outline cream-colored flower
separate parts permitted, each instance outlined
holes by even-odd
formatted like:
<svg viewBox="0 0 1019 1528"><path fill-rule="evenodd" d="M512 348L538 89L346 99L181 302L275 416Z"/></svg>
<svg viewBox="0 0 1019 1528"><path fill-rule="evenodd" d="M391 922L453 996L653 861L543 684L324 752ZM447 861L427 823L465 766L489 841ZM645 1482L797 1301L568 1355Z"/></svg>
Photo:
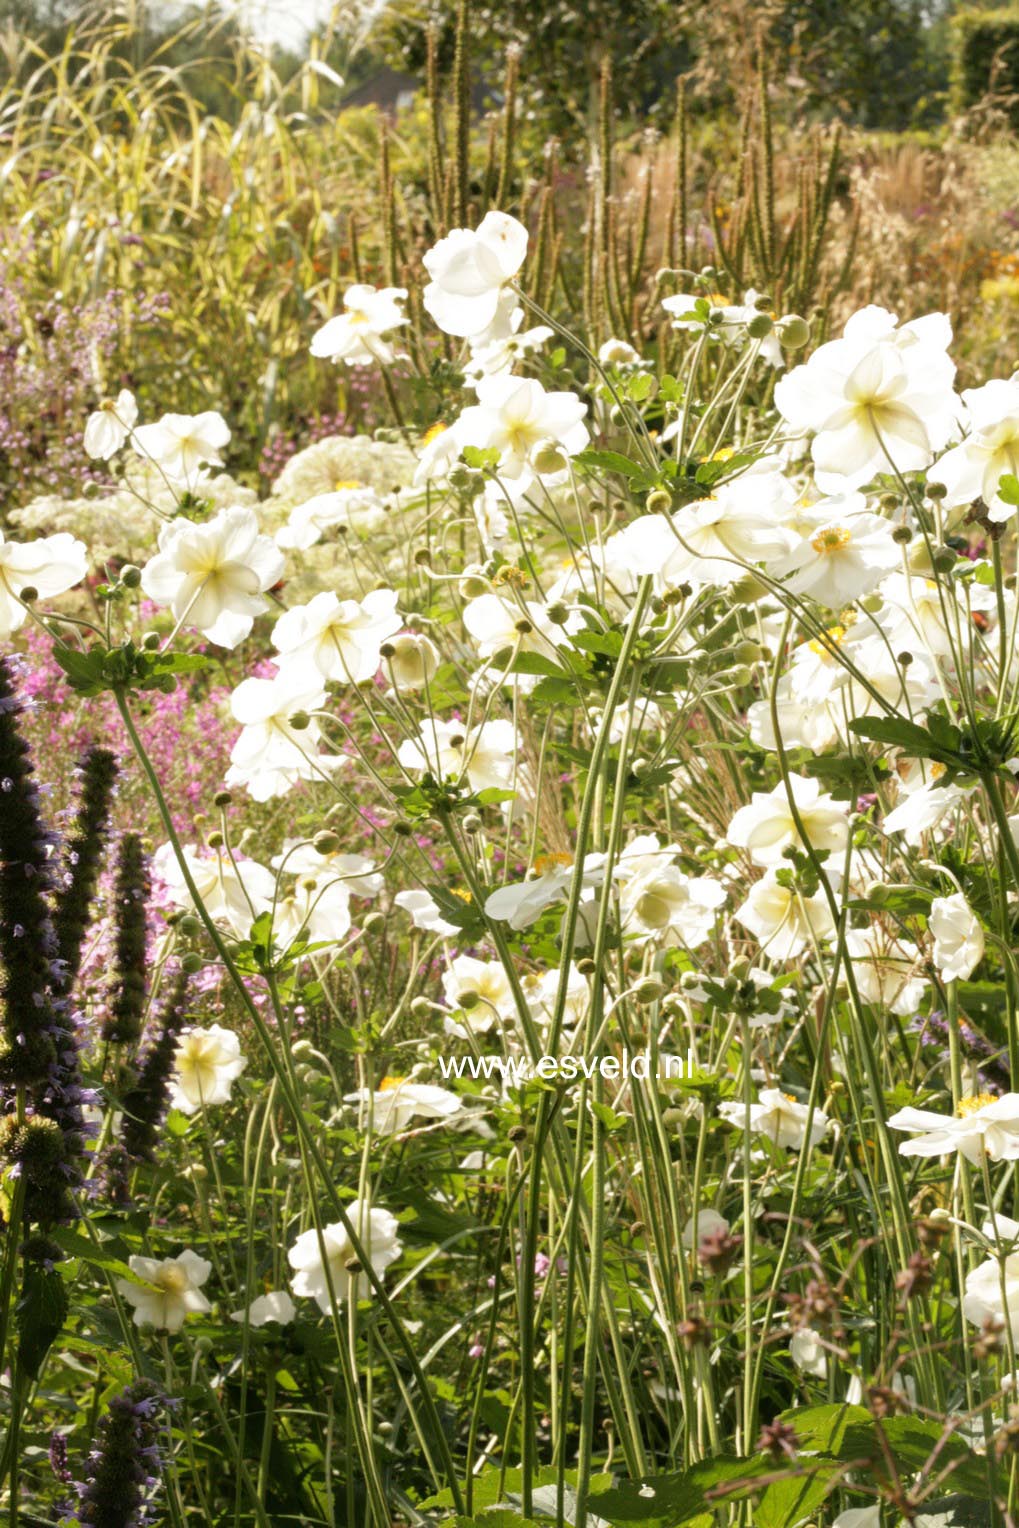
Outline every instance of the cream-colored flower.
<svg viewBox="0 0 1019 1528"><path fill-rule="evenodd" d="M295 1295L314 1299L323 1313L331 1311L334 1297L337 1304L362 1298L369 1292L368 1280L362 1271L344 1223L338 1222L322 1227L321 1234L314 1227L300 1235L288 1254L288 1261L295 1274L290 1284ZM346 1206L347 1215L376 1275L380 1277L402 1251L396 1218L386 1210L369 1207L365 1201L355 1200Z"/></svg>
<svg viewBox="0 0 1019 1528"><path fill-rule="evenodd" d="M132 1255L127 1265L142 1283L121 1279L117 1281L118 1294L134 1309L133 1322L138 1326L150 1324L173 1335L180 1330L188 1313L208 1313L212 1306L201 1290L212 1270L212 1264L190 1250L185 1250L176 1257L161 1259Z"/></svg>
<svg viewBox="0 0 1019 1528"><path fill-rule="evenodd" d="M170 1105L188 1116L203 1108L228 1102L233 1082L245 1069L248 1060L241 1053L239 1039L235 1033L218 1025L212 1025L205 1029L193 1028L181 1034L174 1053L170 1095Z"/></svg>

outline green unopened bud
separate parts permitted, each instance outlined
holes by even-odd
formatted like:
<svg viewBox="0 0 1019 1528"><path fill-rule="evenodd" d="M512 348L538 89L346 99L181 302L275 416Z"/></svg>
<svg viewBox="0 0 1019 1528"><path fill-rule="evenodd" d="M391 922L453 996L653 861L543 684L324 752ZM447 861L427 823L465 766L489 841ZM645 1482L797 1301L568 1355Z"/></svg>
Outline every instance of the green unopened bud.
<svg viewBox="0 0 1019 1528"><path fill-rule="evenodd" d="M735 582L731 588L732 601L736 604L753 604L768 596L769 592L767 586L748 573Z"/></svg>
<svg viewBox="0 0 1019 1528"><path fill-rule="evenodd" d="M462 825L463 831L468 834L475 834L481 831L483 826L481 818L475 813L469 813L463 818Z"/></svg>
<svg viewBox="0 0 1019 1528"><path fill-rule="evenodd" d="M895 543L903 546L907 545L913 540L913 533L911 528L906 525L897 525L892 532L892 538Z"/></svg>
<svg viewBox="0 0 1019 1528"><path fill-rule="evenodd" d="M149 651L154 651L158 649L161 641L160 634L154 631L149 631L143 635L141 644L144 650Z"/></svg>
<svg viewBox="0 0 1019 1528"><path fill-rule="evenodd" d="M225 840L223 832L216 830L209 833L206 841L209 848L216 849L223 847Z"/></svg>
<svg viewBox="0 0 1019 1528"><path fill-rule="evenodd" d="M202 931L204 926L199 918L191 913L185 913L180 918L176 926L181 935L188 938L197 937Z"/></svg>
<svg viewBox="0 0 1019 1528"><path fill-rule="evenodd" d="M666 990L664 983L655 977L646 977L632 989L631 995L635 1002L642 1005L649 1005L661 999Z"/></svg>
<svg viewBox="0 0 1019 1528"><path fill-rule="evenodd" d="M932 560L933 567L936 572L943 574L950 573L958 560L958 556L952 548L945 546L936 550Z"/></svg>
<svg viewBox="0 0 1019 1528"><path fill-rule="evenodd" d="M460 1007L465 1011L470 1011L477 1007L481 1001L480 994L475 990L468 988L458 994L458 1002Z"/></svg>
<svg viewBox="0 0 1019 1528"><path fill-rule="evenodd" d="M773 321L768 313L759 312L750 321L747 326L748 335L753 339L764 339L771 333L774 327Z"/></svg>
<svg viewBox="0 0 1019 1528"><path fill-rule="evenodd" d="M311 725L311 718L305 710L298 710L291 714L289 718L289 725L292 730L301 731L305 730Z"/></svg>
<svg viewBox="0 0 1019 1528"><path fill-rule="evenodd" d="M926 486L926 493L928 497L935 502L940 501L947 497L948 488L945 484L938 482L928 482Z"/></svg>
<svg viewBox="0 0 1019 1528"><path fill-rule="evenodd" d="M385 928L387 920L385 914L379 911L373 911L366 916L361 925L364 932L369 935L376 935L381 933Z"/></svg>
<svg viewBox="0 0 1019 1528"><path fill-rule="evenodd" d="M221 809L228 807L232 802L233 798L232 794L229 790L223 789L214 794L213 801L216 806Z"/></svg>
<svg viewBox="0 0 1019 1528"><path fill-rule="evenodd" d="M550 623L557 626L562 626L566 624L569 619L569 609L561 602L556 602L547 609L547 616Z"/></svg>
<svg viewBox="0 0 1019 1528"><path fill-rule="evenodd" d="M461 464L453 467L448 474L448 481L451 487L459 491L465 490L472 487L476 483L478 475L475 471Z"/></svg>
<svg viewBox="0 0 1019 1528"><path fill-rule="evenodd" d="M465 599L470 600L481 597L489 592L489 585L487 580L482 577L472 573L467 573L460 580L459 585L460 591Z"/></svg>
<svg viewBox="0 0 1019 1528"><path fill-rule="evenodd" d="M195 974L201 970L203 966L203 961L201 956L195 952L188 952L183 955L180 962L180 966L183 973L191 975Z"/></svg>
<svg viewBox="0 0 1019 1528"><path fill-rule="evenodd" d="M646 507L650 513L668 513L672 506L672 497L666 489L658 488L650 493L646 501Z"/></svg>
<svg viewBox="0 0 1019 1528"><path fill-rule="evenodd" d="M565 471L568 465L568 455L555 440L547 440L538 443L531 454L531 464L534 471L541 476L553 475Z"/></svg>
<svg viewBox="0 0 1019 1528"><path fill-rule="evenodd" d="M38 590L35 586L27 585L19 591L19 598L25 604L31 604L38 600L39 596Z"/></svg>
<svg viewBox="0 0 1019 1528"><path fill-rule="evenodd" d="M761 644L748 640L737 643L733 650L733 657L741 664L751 664L762 660L764 656L764 650Z"/></svg>
<svg viewBox="0 0 1019 1528"><path fill-rule="evenodd" d="M432 559L430 550L427 548L419 548L414 555L414 565L420 568L430 568Z"/></svg>
<svg viewBox="0 0 1019 1528"><path fill-rule="evenodd" d="M722 675L729 685L735 688L744 688L752 683L753 677L751 669L746 664L735 666Z"/></svg>
<svg viewBox="0 0 1019 1528"><path fill-rule="evenodd" d="M127 564L122 569L120 575L120 581L127 589L135 589L139 587L141 583L142 574L140 569L136 566L132 564Z"/></svg>
<svg viewBox="0 0 1019 1528"><path fill-rule="evenodd" d="M341 845L341 840L338 834L331 830L325 829L316 833L312 841L314 849L321 855L328 855L337 851Z"/></svg>
<svg viewBox="0 0 1019 1528"><path fill-rule="evenodd" d="M783 347L790 350L799 350L808 344L811 332L810 325L804 318L796 314L792 314L783 319L780 326L780 340Z"/></svg>

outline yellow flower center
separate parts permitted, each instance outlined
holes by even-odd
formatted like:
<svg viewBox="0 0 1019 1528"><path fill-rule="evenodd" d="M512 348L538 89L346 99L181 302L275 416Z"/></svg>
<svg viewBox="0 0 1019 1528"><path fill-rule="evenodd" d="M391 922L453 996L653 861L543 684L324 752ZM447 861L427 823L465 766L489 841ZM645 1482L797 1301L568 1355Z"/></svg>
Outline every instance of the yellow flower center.
<svg viewBox="0 0 1019 1528"><path fill-rule="evenodd" d="M405 1077L397 1075L387 1075L378 1083L378 1091L382 1092L394 1090L398 1088L406 1081Z"/></svg>
<svg viewBox="0 0 1019 1528"><path fill-rule="evenodd" d="M455 887L450 889L454 895L466 903L471 903L473 899L470 891L465 888L457 888Z"/></svg>
<svg viewBox="0 0 1019 1528"><path fill-rule="evenodd" d="M815 551L822 555L829 555L844 548L851 542L852 534L849 529L839 526L832 526L821 530L811 541L811 545Z"/></svg>
<svg viewBox="0 0 1019 1528"><path fill-rule="evenodd" d="M808 645L810 649L814 654L823 659L831 659L833 655L831 651L832 646L841 646L846 634L846 628L841 625L834 625L826 630L827 643L819 639L811 640Z"/></svg>
<svg viewBox="0 0 1019 1528"><path fill-rule="evenodd" d="M493 586L506 585L511 585L521 588L526 587L529 582L527 575L519 568L509 565L504 565L495 574L492 579Z"/></svg>
<svg viewBox="0 0 1019 1528"><path fill-rule="evenodd" d="M363 485L357 480L338 479L334 481L333 487L334 491L340 491L356 489Z"/></svg>
<svg viewBox="0 0 1019 1528"><path fill-rule="evenodd" d="M425 445L429 444L440 435L446 432L448 426L441 420L436 422L425 432L422 443Z"/></svg>
<svg viewBox="0 0 1019 1528"><path fill-rule="evenodd" d="M964 1118L976 1112L995 1101L995 1095L988 1093L981 1093L960 1100L956 1111L957 1117Z"/></svg>
<svg viewBox="0 0 1019 1528"><path fill-rule="evenodd" d="M708 460L715 461L726 461L732 458L735 453L735 447L728 446L720 449L711 456Z"/></svg>
<svg viewBox="0 0 1019 1528"><path fill-rule="evenodd" d="M540 877L559 867L572 864L572 857L568 854L560 852L551 852L537 856L533 865Z"/></svg>
<svg viewBox="0 0 1019 1528"><path fill-rule="evenodd" d="M367 325L370 321L369 316L364 310L356 309L348 309L348 318L352 323L360 325Z"/></svg>
<svg viewBox="0 0 1019 1528"><path fill-rule="evenodd" d="M172 1266L159 1271L153 1281L153 1286L167 1294L182 1294L189 1286L189 1281L186 1273L178 1267Z"/></svg>

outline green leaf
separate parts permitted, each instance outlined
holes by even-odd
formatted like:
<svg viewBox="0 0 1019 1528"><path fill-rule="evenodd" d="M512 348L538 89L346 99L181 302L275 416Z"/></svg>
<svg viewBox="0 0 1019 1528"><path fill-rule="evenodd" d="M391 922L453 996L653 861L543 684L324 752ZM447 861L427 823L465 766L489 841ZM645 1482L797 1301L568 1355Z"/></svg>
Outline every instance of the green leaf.
<svg viewBox="0 0 1019 1528"><path fill-rule="evenodd" d="M959 734L957 729L950 729L955 738L950 743L948 730L940 728L941 738L935 738L933 731L903 719L891 717L863 717L849 721L850 730L866 740L892 747L898 747L911 756L932 759L957 768L969 769L971 764L958 753Z"/></svg>
<svg viewBox="0 0 1019 1528"><path fill-rule="evenodd" d="M573 459L575 466L618 473L629 478L645 477L647 471L644 467L618 452L609 450L588 449L577 454Z"/></svg>
<svg viewBox="0 0 1019 1528"><path fill-rule="evenodd" d="M33 1378L37 1376L46 1355L62 1328L68 1311L68 1293L64 1279L56 1269L48 1269L36 1262L26 1265L22 1292L15 1305L15 1321L18 1334L18 1351L20 1366Z"/></svg>
<svg viewBox="0 0 1019 1528"><path fill-rule="evenodd" d="M1014 473L1005 473L1000 478L997 491L998 495L1005 503L1015 506L1019 506L1019 479Z"/></svg>

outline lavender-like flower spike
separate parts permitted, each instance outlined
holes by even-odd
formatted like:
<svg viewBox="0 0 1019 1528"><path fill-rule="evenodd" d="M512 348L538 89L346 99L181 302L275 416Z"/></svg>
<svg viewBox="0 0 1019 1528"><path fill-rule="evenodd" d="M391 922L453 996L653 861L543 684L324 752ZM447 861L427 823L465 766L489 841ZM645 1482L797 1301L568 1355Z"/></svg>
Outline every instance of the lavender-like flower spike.
<svg viewBox="0 0 1019 1528"><path fill-rule="evenodd" d="M137 834L126 834L121 842L118 860L115 901L117 923L113 988L102 1030L102 1039L113 1044L135 1044L140 1038L145 1013L147 984L146 907L150 886L146 857Z"/></svg>
<svg viewBox="0 0 1019 1528"><path fill-rule="evenodd" d="M0 659L0 1090L44 1088L57 1054L52 984L59 971L57 945L46 897L52 889L51 851L54 843L40 816L36 784L27 746L18 729L20 710L7 663Z"/></svg>
<svg viewBox="0 0 1019 1528"><path fill-rule="evenodd" d="M81 766L78 808L73 830L65 842L61 884L57 893L54 915L59 957L63 963L64 987L69 990L80 969L84 942L104 848L117 767L115 756L107 749L93 748L86 755Z"/></svg>
<svg viewBox="0 0 1019 1528"><path fill-rule="evenodd" d="M158 1443L161 1426L159 1413L166 1405L166 1398L153 1380L139 1379L111 1400L106 1416L99 1422L96 1445L89 1454L84 1481L78 1485L79 1502L76 1510L63 1520L97 1528L140 1528L153 1520L147 1508L154 1487L158 1484L161 1464Z"/></svg>
<svg viewBox="0 0 1019 1528"><path fill-rule="evenodd" d="M143 1058L134 1083L123 1096L122 1146L133 1161L152 1160L167 1107L175 1046L185 1020L185 1001L188 978L182 971L177 977L160 1014L154 1037Z"/></svg>

